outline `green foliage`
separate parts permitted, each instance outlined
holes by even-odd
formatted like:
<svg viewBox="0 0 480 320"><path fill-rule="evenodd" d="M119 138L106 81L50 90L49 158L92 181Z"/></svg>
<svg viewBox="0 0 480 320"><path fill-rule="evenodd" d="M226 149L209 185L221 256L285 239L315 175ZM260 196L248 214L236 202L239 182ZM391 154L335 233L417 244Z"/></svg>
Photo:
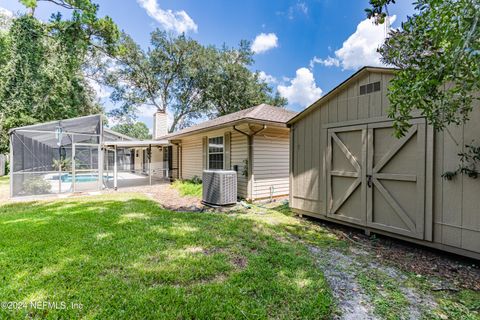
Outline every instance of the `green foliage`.
<svg viewBox="0 0 480 320"><path fill-rule="evenodd" d="M195 175L190 179L186 181L188 181L194 184L202 184L202 180L199 176Z"/></svg>
<svg viewBox="0 0 480 320"><path fill-rule="evenodd" d="M478 178L480 173L478 168L480 165L480 146L469 145L465 145L466 151L458 154L460 159L460 163L458 167L455 171L448 171L442 174L442 177L447 180L451 180L459 174L463 174L469 177L474 179Z"/></svg>
<svg viewBox="0 0 480 320"><path fill-rule="evenodd" d="M40 176L36 176L28 178L23 182L23 188L24 192L28 195L35 195L46 194L50 192L51 188L51 186L49 182L45 180Z"/></svg>
<svg viewBox="0 0 480 320"><path fill-rule="evenodd" d="M191 125L194 120L206 115L214 117L244 109L262 103L268 103L280 106L286 105L286 100L278 96L271 96L271 88L259 79L257 73L253 73L247 68L253 64L252 53L247 42L242 42L239 48L229 48L225 46L220 49L212 46L204 47L194 40L183 35L173 36L157 29L151 35L151 47L145 53L127 34L122 34L120 46L114 59L104 66L105 83L115 89L111 97L113 102L122 104L110 114L124 122L135 120L137 108L145 104L153 106L160 111L170 111L173 116L173 122L169 130L171 132Z"/></svg>
<svg viewBox="0 0 480 320"><path fill-rule="evenodd" d="M282 107L287 104L287 100L281 97L277 94L272 97L272 89L264 82L258 78L258 73L253 73L247 68L253 64L253 55L248 42L242 41L238 49L223 46L220 50L212 50L211 66L205 76L204 86L203 90L204 94L203 98L208 107L211 117L215 117L231 113L264 103Z"/></svg>
<svg viewBox="0 0 480 320"><path fill-rule="evenodd" d="M126 123L114 125L111 129L119 133L126 135L130 137L135 138L142 140L144 140L151 139L151 135L147 126L142 122L137 122L133 123Z"/></svg>
<svg viewBox="0 0 480 320"><path fill-rule="evenodd" d="M412 112L418 110L438 131L450 124L459 124L467 120L472 109L473 101L479 99L475 94L480 88L480 4L475 0L418 0L415 4L416 13L402 24L402 28L392 30L383 46L379 49L384 63L400 68L391 82L388 94L391 104L389 116L394 119L397 137L403 135L409 127L409 121L412 117ZM374 15L382 12L382 7L390 3L390 0L370 1L374 6L366 15Z"/></svg>
<svg viewBox="0 0 480 320"><path fill-rule="evenodd" d="M72 10L72 18L66 21L59 13L53 15L49 22L41 22L33 16L38 1L25 1L21 2L32 10L32 14L18 17L13 19L6 30L0 31L0 153L8 151L8 130L15 127L58 119L64 119L101 112L101 108L96 101L95 94L88 82L86 71L90 67L86 64L96 55L98 50L113 53L116 49L116 43L119 33L117 27L109 17L101 18L96 17L98 6L87 0L44 0Z"/></svg>
<svg viewBox="0 0 480 320"><path fill-rule="evenodd" d="M177 189L180 193L181 196L185 196L200 197L202 196L202 186L201 181L198 177L197 180L195 177L190 180L177 180L173 183L173 187Z"/></svg>
<svg viewBox="0 0 480 320"><path fill-rule="evenodd" d="M70 171L72 168L72 162L70 159L64 158L62 159L53 159L52 164L52 168L55 170L60 170L60 167L62 171Z"/></svg>
<svg viewBox="0 0 480 320"><path fill-rule="evenodd" d="M370 0L369 2L371 6L371 7L364 10L367 14L367 18L372 19L370 18L374 18L376 24L382 24L386 21L385 20L388 15L388 5L391 4L395 4L395 0Z"/></svg>

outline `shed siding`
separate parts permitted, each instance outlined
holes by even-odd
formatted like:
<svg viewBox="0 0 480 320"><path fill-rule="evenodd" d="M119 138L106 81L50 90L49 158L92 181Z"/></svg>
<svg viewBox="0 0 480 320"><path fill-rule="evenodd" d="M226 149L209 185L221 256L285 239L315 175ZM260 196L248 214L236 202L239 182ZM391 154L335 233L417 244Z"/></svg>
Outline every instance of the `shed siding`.
<svg viewBox="0 0 480 320"><path fill-rule="evenodd" d="M254 137L253 156L253 173L254 177L253 192L253 198L258 199L288 195L289 193L289 130L285 129L277 129L269 128Z"/></svg>
<svg viewBox="0 0 480 320"><path fill-rule="evenodd" d="M363 76L351 81L349 85L323 102L323 104L293 124L291 134L292 143L291 170L291 207L306 214L310 213L319 217L325 216L327 207L326 180L327 128L321 126L343 126L364 121L364 123L387 120L389 101L387 95L388 83L394 75L380 72L368 72ZM442 132L428 131L433 133L433 142L427 148L433 149L433 177L426 181L427 187L433 189L432 209L433 213L433 225L426 226L426 230L433 233L432 242L420 241L420 243L431 245L438 248L478 257L480 253L480 216L478 196L480 192L480 179L473 179L460 175L451 181L445 180L441 177L442 173L457 169L459 162L458 153L464 151L464 145L473 142L480 144L480 103L477 101L470 116L471 120L462 126L452 126ZM359 86L381 80L381 91L359 96Z"/></svg>
<svg viewBox="0 0 480 320"><path fill-rule="evenodd" d="M473 179L460 174L451 181L440 178L442 173L455 170L459 163L458 153L465 151L464 145L473 142L479 144L480 131L478 124L480 120L480 103L477 101L470 116L470 121L460 126L451 126L442 132L436 132L435 136L434 197L434 241L442 244L456 247L480 253L480 216L478 195L480 194L480 179Z"/></svg>

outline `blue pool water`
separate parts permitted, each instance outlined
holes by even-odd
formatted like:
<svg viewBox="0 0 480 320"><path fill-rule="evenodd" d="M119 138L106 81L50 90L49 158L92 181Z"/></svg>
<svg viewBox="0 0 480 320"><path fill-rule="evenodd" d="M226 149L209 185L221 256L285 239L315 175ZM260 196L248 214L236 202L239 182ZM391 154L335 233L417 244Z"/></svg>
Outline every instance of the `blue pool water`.
<svg viewBox="0 0 480 320"><path fill-rule="evenodd" d="M89 182L94 182L98 181L98 175L94 174L83 174L81 175L76 175L75 181L76 183ZM70 174L65 174L61 176L62 183L63 182L72 182L73 180L73 176ZM110 179L113 177L107 176L109 177L106 176L103 178Z"/></svg>

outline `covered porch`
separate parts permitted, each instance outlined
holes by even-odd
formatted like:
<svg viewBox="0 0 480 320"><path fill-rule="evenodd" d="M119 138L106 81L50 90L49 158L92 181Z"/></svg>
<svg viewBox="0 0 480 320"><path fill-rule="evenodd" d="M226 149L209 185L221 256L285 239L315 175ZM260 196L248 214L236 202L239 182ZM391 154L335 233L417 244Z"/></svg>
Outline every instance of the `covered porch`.
<svg viewBox="0 0 480 320"><path fill-rule="evenodd" d="M104 141L103 146L105 158L103 172L105 188L113 189L152 185L166 183L178 178L178 159L176 146L171 144L166 140L126 140L120 141L115 140L111 141Z"/></svg>

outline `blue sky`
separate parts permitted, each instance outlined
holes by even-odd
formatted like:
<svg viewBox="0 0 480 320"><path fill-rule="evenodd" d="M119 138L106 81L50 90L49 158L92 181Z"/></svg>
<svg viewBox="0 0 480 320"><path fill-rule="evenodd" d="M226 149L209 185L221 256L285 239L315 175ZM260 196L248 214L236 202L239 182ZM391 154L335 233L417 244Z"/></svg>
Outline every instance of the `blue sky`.
<svg viewBox="0 0 480 320"><path fill-rule="evenodd" d="M267 82L282 95L288 98L290 102L288 108L299 111L323 95L364 65L380 65L375 49L383 40L388 30L386 26L375 26L366 19L364 10L368 5L368 0L245 0L238 1L189 0L96 0L100 7L100 16L109 15L122 29L128 33L144 48L149 47L149 33L156 28L168 30L172 32L185 32L190 36L203 44L207 44L237 46L241 39L251 40L256 53L253 71L259 71ZM396 28L414 11L411 1L403 0L390 7L391 27ZM17 0L0 0L0 7L15 13L26 11ZM47 19L53 11L59 10L55 7L41 2L35 16L41 19ZM144 108L140 110L141 118L150 128L152 110ZM108 110L113 107L103 90L99 90L102 102Z"/></svg>

